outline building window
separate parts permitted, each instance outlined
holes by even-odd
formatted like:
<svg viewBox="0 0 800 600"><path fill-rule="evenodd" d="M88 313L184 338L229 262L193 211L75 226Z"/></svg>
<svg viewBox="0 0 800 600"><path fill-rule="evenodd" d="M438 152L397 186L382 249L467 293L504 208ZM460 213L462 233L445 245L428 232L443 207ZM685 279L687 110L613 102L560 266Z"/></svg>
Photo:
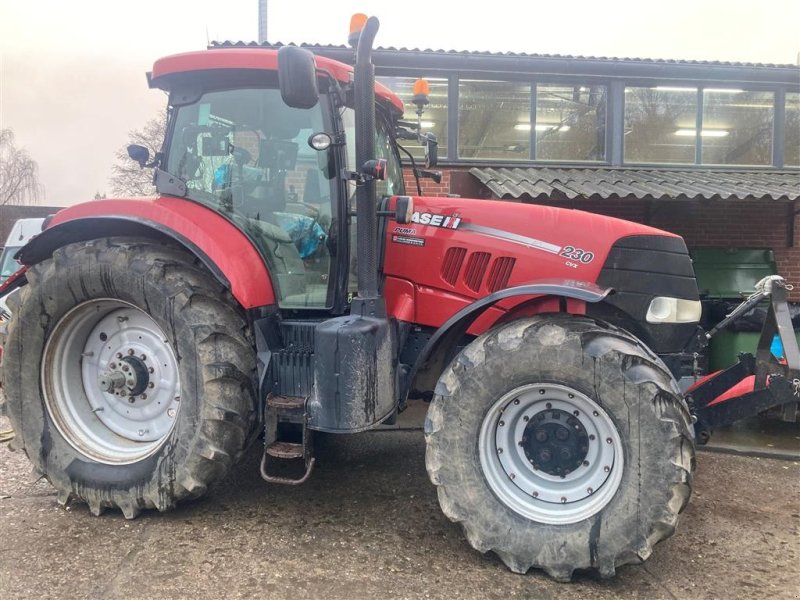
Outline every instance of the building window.
<svg viewBox="0 0 800 600"><path fill-rule="evenodd" d="M784 164L787 166L800 167L800 93L790 92L785 93L785 143Z"/></svg>
<svg viewBox="0 0 800 600"><path fill-rule="evenodd" d="M708 89L703 92L703 124L701 133L702 155L702 163L707 164L742 165L770 165L772 161L772 149L774 98L774 92L755 92L736 89Z"/></svg>
<svg viewBox="0 0 800 600"><path fill-rule="evenodd" d="M697 117L697 88L660 86L658 87L630 87L625 89L624 161L632 163L651 163L690 164L695 162L695 133Z"/></svg>
<svg viewBox="0 0 800 600"><path fill-rule="evenodd" d="M459 157L467 159L501 159L509 161L522 160L530 160L530 121L531 85L511 82L460 80L459 85L459 106L458 121Z"/></svg>
<svg viewBox="0 0 800 600"><path fill-rule="evenodd" d="M426 105L421 119L422 133L429 132L436 135L438 143L438 154L441 159L447 157L448 87L448 79L432 78L428 79L430 91L429 99L430 103ZM417 123L416 106L412 103L414 78L400 77L377 77L379 81L388 87L400 97L404 104L404 113L403 120ZM414 140L400 140L401 145L412 153L415 158L420 159L424 158L424 148ZM406 159L405 154L401 158Z"/></svg>
<svg viewBox="0 0 800 600"><path fill-rule="evenodd" d="M606 101L606 86L558 85L538 84L536 88L536 117L535 130L536 148L535 159L542 160L585 161L603 161L605 157Z"/></svg>

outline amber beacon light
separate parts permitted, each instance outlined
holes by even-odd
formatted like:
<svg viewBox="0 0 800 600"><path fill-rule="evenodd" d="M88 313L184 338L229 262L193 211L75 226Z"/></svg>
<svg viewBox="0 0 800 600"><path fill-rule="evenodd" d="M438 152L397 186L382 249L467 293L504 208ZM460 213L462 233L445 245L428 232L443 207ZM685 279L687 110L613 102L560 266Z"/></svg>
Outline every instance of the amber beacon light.
<svg viewBox="0 0 800 600"><path fill-rule="evenodd" d="M360 13L356 13L352 15L350 22L350 29L348 38L348 42L351 47L356 47L361 32L368 18L366 14Z"/></svg>

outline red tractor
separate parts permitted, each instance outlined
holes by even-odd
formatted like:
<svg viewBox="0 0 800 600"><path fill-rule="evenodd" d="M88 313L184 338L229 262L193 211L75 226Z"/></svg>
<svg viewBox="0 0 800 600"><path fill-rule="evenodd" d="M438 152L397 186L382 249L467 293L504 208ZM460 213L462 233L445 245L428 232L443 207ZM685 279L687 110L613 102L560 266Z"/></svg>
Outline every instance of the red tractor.
<svg viewBox="0 0 800 600"><path fill-rule="evenodd" d="M435 141L401 120L403 103L375 80L370 51L379 23L372 17L352 36L357 42L354 68L295 47L214 49L158 59L148 77L149 85L169 93L169 119L163 148L152 160L144 148L131 146L130 156L153 170L158 198L92 201L62 210L18 255L23 266L0 291L13 293L3 367L4 387L18 445L58 491L59 504L82 500L96 516L113 507L132 519L143 509L167 510L206 493L263 433L262 476L270 482L296 484L307 480L314 467L313 432L354 433L391 421L412 397L431 401L425 423L426 465L445 515L464 526L469 543L481 552L492 550L516 573L539 567L558 580L569 580L575 569L592 569L609 578L618 566L647 559L654 544L672 534L690 496L695 457L694 420L711 427L725 421L707 407L713 386L733 386L728 371L683 397L675 378L691 369L705 336L698 328L701 307L690 257L681 237L646 226L573 210L451 197L406 196L397 139L420 138L435 165ZM791 400L798 364L796 344L787 348L788 366L761 354L736 372L737 380L755 373L759 409ZM782 289L775 281L770 325L783 336ZM438 176L414 167L415 176ZM422 84L416 102L426 103Z"/></svg>

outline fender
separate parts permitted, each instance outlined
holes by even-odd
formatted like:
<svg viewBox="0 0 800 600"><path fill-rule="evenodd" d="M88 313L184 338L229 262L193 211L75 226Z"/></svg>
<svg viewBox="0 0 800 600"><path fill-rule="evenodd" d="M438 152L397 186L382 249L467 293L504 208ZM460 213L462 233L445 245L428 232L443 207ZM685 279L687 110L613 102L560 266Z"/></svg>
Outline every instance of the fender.
<svg viewBox="0 0 800 600"><path fill-rule="evenodd" d="M599 303L614 291L610 288L602 288L593 283L580 281L561 279L548 279L499 290L468 305L449 318L430 338L419 354L409 374L401 398L405 397L414 387L417 377L427 377L429 381L434 377L431 387L453 357L455 348L473 323L489 308L506 299L522 296L546 296L575 299L591 303Z"/></svg>
<svg viewBox="0 0 800 600"><path fill-rule="evenodd" d="M54 250L66 244L104 237L132 235L172 239L198 258L224 287L228 288L243 308L248 309L275 304L275 296L272 281L263 258L255 246L245 234L223 216L197 203L177 198L161 197L153 199L100 200L76 205L58 212L45 230L20 250L17 256L23 265L29 266L50 258Z"/></svg>

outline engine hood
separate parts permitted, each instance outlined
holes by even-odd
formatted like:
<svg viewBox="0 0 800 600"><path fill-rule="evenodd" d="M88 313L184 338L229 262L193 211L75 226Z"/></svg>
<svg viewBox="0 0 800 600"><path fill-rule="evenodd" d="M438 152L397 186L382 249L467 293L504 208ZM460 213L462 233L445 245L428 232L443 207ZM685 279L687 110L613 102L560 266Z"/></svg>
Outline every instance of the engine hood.
<svg viewBox="0 0 800 600"><path fill-rule="evenodd" d="M674 234L636 223L576 210L500 201L453 198L414 197L414 212L412 222L405 225L387 223L384 273L455 294L477 298L502 288L541 279L560 278L596 282L614 243L623 238L633 236L653 236L679 238Z"/></svg>

